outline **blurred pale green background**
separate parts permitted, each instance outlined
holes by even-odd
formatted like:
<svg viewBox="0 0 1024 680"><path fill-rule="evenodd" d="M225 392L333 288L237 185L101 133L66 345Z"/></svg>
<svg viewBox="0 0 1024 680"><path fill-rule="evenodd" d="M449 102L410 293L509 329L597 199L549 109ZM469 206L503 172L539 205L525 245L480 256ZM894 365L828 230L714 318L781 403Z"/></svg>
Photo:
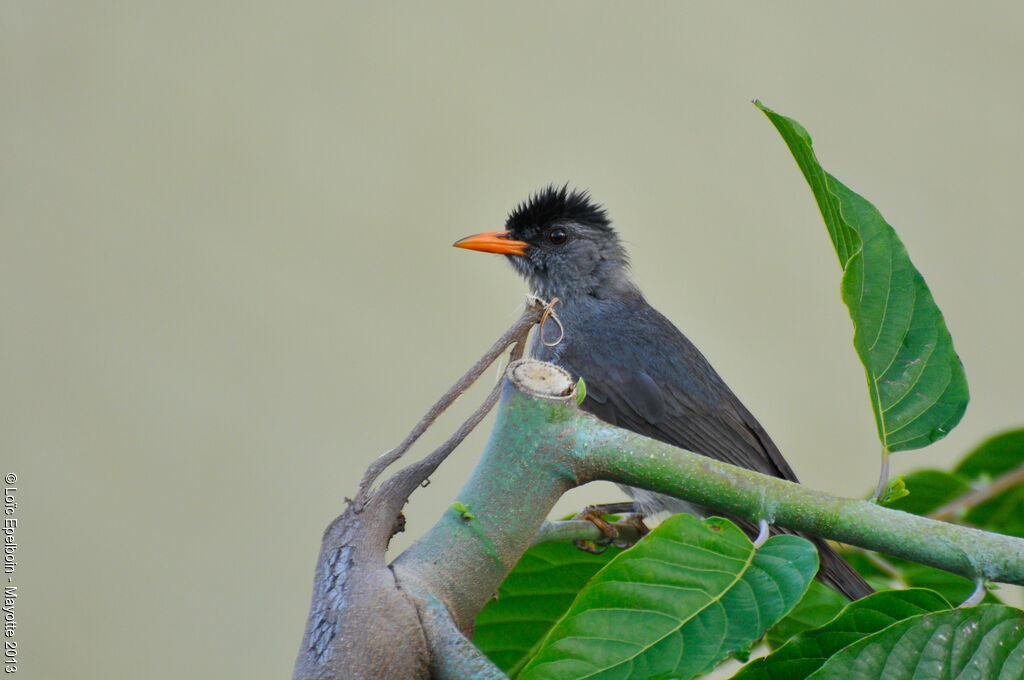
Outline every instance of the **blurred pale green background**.
<svg viewBox="0 0 1024 680"><path fill-rule="evenodd" d="M838 266L809 191L775 130L749 102L755 97L808 126L825 167L877 205L898 230L943 308L972 385L973 402L961 426L931 450L898 456L896 471L949 462L990 433L1023 423L1020 185L1024 175L1024 5L1009 3L740 3L294 4L260 2L58 3L4 2L0 40L0 380L0 451L4 470L19 475L18 627L23 678L287 677L300 641L320 534L371 459L401 439L426 408L514 318L525 288L501 259L452 249L455 238L500 226L512 205L546 182L572 181L605 203L630 245L637 277L653 303L688 332L767 427L807 484L845 494L863 494L875 481L878 446L846 310L838 300ZM456 494L484 440L485 430L468 442L408 505L409 529L397 548L430 525ZM564 498L560 510L619 497L608 484ZM438 441L482 395L478 389L429 441Z"/></svg>

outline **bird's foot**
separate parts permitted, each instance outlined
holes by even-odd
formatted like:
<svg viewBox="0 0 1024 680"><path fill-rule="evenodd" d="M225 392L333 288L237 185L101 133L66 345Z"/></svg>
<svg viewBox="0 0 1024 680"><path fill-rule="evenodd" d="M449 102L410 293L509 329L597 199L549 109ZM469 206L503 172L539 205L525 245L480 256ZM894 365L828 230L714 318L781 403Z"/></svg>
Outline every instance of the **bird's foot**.
<svg viewBox="0 0 1024 680"><path fill-rule="evenodd" d="M595 554L600 554L607 550L608 546L613 544L621 548L629 546L615 542L619 535L618 529L605 519L603 515L629 513L622 521L633 525L637 530L640 536L646 535L650 531L643 522L643 517L635 512L635 504L630 502L623 502L588 506L573 518L590 521L604 534L604 538L594 541L579 539L572 541L576 548Z"/></svg>

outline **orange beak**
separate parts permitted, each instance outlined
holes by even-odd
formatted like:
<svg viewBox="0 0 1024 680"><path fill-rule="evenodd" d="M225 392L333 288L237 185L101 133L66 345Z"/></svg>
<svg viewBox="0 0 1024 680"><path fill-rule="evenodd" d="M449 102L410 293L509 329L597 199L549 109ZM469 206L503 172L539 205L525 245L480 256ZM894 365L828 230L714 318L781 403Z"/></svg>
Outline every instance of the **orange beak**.
<svg viewBox="0 0 1024 680"><path fill-rule="evenodd" d="M509 231L494 231L472 235L455 242L454 247L462 248L484 252L503 254L523 255L529 244L523 241L511 240Z"/></svg>

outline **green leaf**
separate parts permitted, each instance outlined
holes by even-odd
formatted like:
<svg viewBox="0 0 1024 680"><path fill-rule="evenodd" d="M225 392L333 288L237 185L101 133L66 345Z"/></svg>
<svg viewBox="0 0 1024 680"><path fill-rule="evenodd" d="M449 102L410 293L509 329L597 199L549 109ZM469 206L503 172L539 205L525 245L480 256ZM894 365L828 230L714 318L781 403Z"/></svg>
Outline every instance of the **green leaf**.
<svg viewBox="0 0 1024 680"><path fill-rule="evenodd" d="M887 628L897 622L928 613L949 609L949 603L936 593L921 589L878 592L849 604L842 613L824 626L803 632L766 657L753 661L736 674L733 680L795 680L808 677L846 647Z"/></svg>
<svg viewBox="0 0 1024 680"><path fill-rule="evenodd" d="M587 391L586 388L586 384L583 377L580 377L576 385L576 399L577 405L581 405L585 399Z"/></svg>
<svg viewBox="0 0 1024 680"><path fill-rule="evenodd" d="M467 521L474 519L475 515L471 513L467 504L456 500L451 505L452 509L459 513L462 520Z"/></svg>
<svg viewBox="0 0 1024 680"><path fill-rule="evenodd" d="M841 292L854 324L854 346L865 368L879 437L886 452L921 448L945 436L961 419L969 398L965 374L942 315L921 275L912 264L901 241L874 206L823 170L815 157L810 136L800 124L755 102L779 131L812 189L843 269Z"/></svg>
<svg viewBox="0 0 1024 680"><path fill-rule="evenodd" d="M843 595L817 581L812 581L807 592L794 609L768 632L764 640L772 650L776 649L795 635L805 630L823 625L836 616L849 602Z"/></svg>
<svg viewBox="0 0 1024 680"><path fill-rule="evenodd" d="M901 476L894 479L890 480L881 496L878 500L879 504L887 505L896 501L909 495L910 491L906 487L906 483L903 477Z"/></svg>
<svg viewBox="0 0 1024 680"><path fill-rule="evenodd" d="M530 657L553 626L564 614L581 588L604 566L622 551L612 545L602 554L597 555L580 550L568 542L548 542L531 547L520 559L499 588L497 598L489 602L477 616L472 640L492 661L508 674L513 675Z"/></svg>
<svg viewBox="0 0 1024 680"><path fill-rule="evenodd" d="M977 607L953 610L910 617L859 641L838 652L811 678L842 678L846 680L909 680L938 678L962 680L988 678L1018 679L1024 676L1024 612L1002 605L982 605Z"/></svg>
<svg viewBox="0 0 1024 680"><path fill-rule="evenodd" d="M525 668L519 678L688 678L708 671L730 654L742 654L799 601L817 570L817 553L807 540L789 535L773 536L757 551L743 532L726 519L714 518L702 521L686 514L669 518L633 548L620 554L594 577L551 632L536 657Z"/></svg>

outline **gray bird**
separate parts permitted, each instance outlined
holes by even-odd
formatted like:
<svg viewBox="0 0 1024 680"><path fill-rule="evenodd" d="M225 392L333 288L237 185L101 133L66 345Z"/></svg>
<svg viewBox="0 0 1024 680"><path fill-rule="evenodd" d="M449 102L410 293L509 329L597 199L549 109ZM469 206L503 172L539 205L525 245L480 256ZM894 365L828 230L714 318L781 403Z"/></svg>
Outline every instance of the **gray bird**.
<svg viewBox="0 0 1024 680"><path fill-rule="evenodd" d="M586 383L586 396L581 407L604 421L699 454L797 483L797 477L772 440L699 351L670 321L648 304L629 272L628 257L604 210L583 191L569 191L567 186L546 188L515 208L506 220L506 230L472 235L453 244L457 247L502 254L528 282L532 293L547 301L558 298L555 310L562 325L563 338L555 324L546 324L533 346L534 357L555 363ZM809 537L818 548L821 564L819 578L853 600L874 592L861 576L821 538ZM707 511L669 496L624 486L643 514L689 511L704 515ZM749 531L757 531L747 522L737 521Z"/></svg>

